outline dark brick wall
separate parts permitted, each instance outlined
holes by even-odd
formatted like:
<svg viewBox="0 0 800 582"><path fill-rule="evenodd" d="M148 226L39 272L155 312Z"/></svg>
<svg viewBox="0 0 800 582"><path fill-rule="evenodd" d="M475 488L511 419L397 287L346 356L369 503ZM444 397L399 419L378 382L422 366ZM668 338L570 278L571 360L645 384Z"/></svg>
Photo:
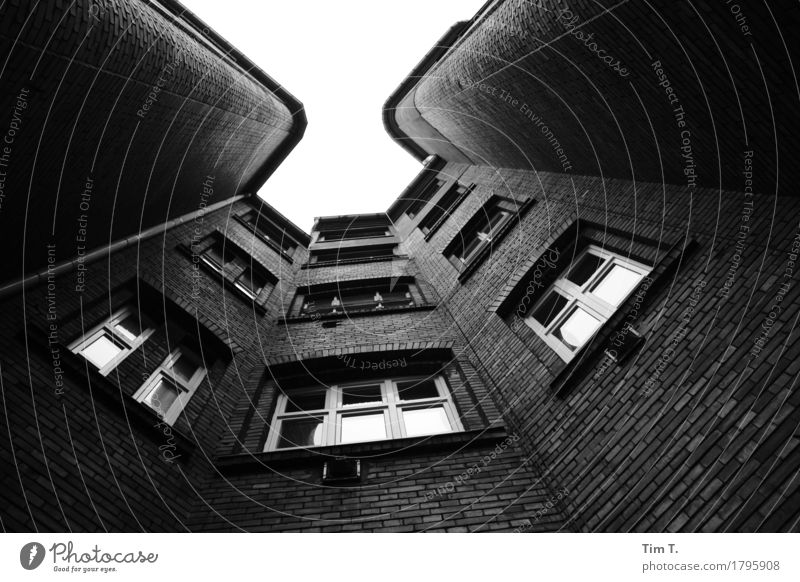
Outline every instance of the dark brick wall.
<svg viewBox="0 0 800 582"><path fill-rule="evenodd" d="M4 524L7 529L216 530L505 530L794 531L799 512L796 488L797 344L793 328L798 312L794 272L783 278L798 228L795 203L756 195L750 212L744 193L699 191L614 180L451 165L442 171L476 188L427 243L421 234L406 216L395 221L407 260L302 270L304 249L287 262L231 217L251 207L242 201L116 254L111 261L90 264L83 295L73 292L76 272L65 273L55 284L60 342L67 343L79 332L81 308L88 327L113 305L137 295L129 282L139 272L142 297L151 286L163 303L157 333L105 383L70 357L63 399L56 399L46 337L46 285L4 300L3 391L13 448L3 445L4 462L20 471L4 474ZM424 354L443 350L453 355L446 372L467 432L461 439L386 451L380 443L328 452L362 457L364 481L342 489L320 485L321 457L262 452L282 366L350 354L371 359L410 351ZM513 331L502 307L515 285L575 218L609 228L609 241L649 239L664 249L687 247L651 290L635 324L647 341L634 357L618 366L604 358L602 340L582 354L582 365L563 383L565 364L525 326ZM178 463L166 463L158 450L166 437L147 424L154 419L124 401L167 352L167 331L161 324L181 305L190 323L169 328L171 346L187 331L223 355L176 426L183 455ZM344 317L332 328L315 319L285 322L282 318L298 285L392 275L412 275L425 285L436 303L428 309ZM280 278L262 313L203 271L193 275L191 258L176 248L190 243L197 232L221 230ZM493 193L536 202L465 282L440 252ZM751 355L783 283L790 283L758 357ZM484 467L482 461L508 434L514 441ZM722 291L733 261L739 261L728 293ZM458 476L477 463L481 471L464 479ZM741 224L750 226L745 239L738 238ZM689 305L695 310L684 324L681 318Z"/></svg>
<svg viewBox="0 0 800 582"><path fill-rule="evenodd" d="M440 453L407 451L396 455L368 456L362 461L363 483L333 487L320 485L321 460L295 461L289 466L261 467L215 480L203 491L216 514L196 513L191 527L198 530L299 531L314 532L381 531L445 531L452 532L510 530L520 528L526 531L547 531L556 528L561 520L558 493L550 495L519 452L507 449L491 458L498 444L471 444L461 450L444 450Z"/></svg>
<svg viewBox="0 0 800 582"><path fill-rule="evenodd" d="M64 371L63 396L57 397L47 336L47 283L3 300L2 373L5 403L3 461L19 471L4 473L2 522L7 530L152 530L156 531L248 529L259 530L430 530L501 529L548 530L561 520L560 496L550 490L519 446L519 436L506 432L490 387L464 353L464 339L441 341L454 323L429 284L421 280L431 304L426 309L344 318L336 328L323 328L319 321L284 322L281 318L299 284L420 273L413 260L301 270L307 251L299 248L290 263L232 218L252 207L241 201L114 254L110 259L89 264L82 293L76 292L77 270L58 276L54 288L60 366ZM433 350L451 354L443 364L466 432L435 446L427 442L381 453L381 445L358 445L364 464L364 481L357 487L342 489L319 486L320 458L284 460L281 468L237 465L243 461L266 458L262 451L277 387L264 366L349 352L363 358L393 358L398 350L421 357ZM208 359L209 374L169 434L156 427L157 417L130 399L142 381L184 337L198 338ZM154 335L105 379L86 368L82 359L67 352L65 345L116 307L131 300L138 301L157 324ZM197 238L219 230L280 278L262 313L204 270L192 271L192 257L180 248ZM174 442L176 461L165 460L163 450ZM234 463L230 475L220 462Z"/></svg>
<svg viewBox="0 0 800 582"><path fill-rule="evenodd" d="M0 305L3 331L0 335L3 406L1 451L3 465L0 521L8 531L179 531L187 529L188 510L200 501L197 489L212 469L213 454L243 396L248 376L263 371L259 363L259 342L266 342L279 307L278 291L268 300L266 317L204 270L194 273L191 258L176 249L179 243L190 244L196 232L203 234L219 229L247 243L255 258L276 274L287 275L285 261L262 242L246 236L246 228L230 217L251 207L243 201L182 225L87 266L82 293L77 291L78 267L54 278L52 302L48 302L48 282L4 299ZM156 367L185 337L199 342L209 373L172 429L159 426L157 416L129 398ZM135 302L155 321L156 332L105 379L65 346L128 300ZM56 344L48 344L51 323L56 324ZM59 378L54 374L54 357L58 358Z"/></svg>
<svg viewBox="0 0 800 582"><path fill-rule="evenodd" d="M400 144L414 139L427 153L437 153L449 161L471 160L475 164L681 184L688 184L682 139L686 136L697 185L738 190L741 149L755 149L766 157L795 158L800 148L794 128L798 124L796 83L792 63L798 61L797 44L789 41L800 20L800 11L796 5L757 6L723 2L667 3L504 0L493 4L481 14L455 46L416 83L412 104L422 116L412 123L402 121L411 114L401 109L395 114L403 134L394 135ZM766 162L760 172L764 192L791 195L798 177L794 169ZM674 96L670 100L654 62L660 62ZM675 108L683 107L685 126L679 126ZM455 146L463 156L452 154Z"/></svg>
<svg viewBox="0 0 800 582"><path fill-rule="evenodd" d="M791 198L774 196L774 174L763 144L770 129L756 123L747 148L735 137L721 145L724 190L662 185L653 168L653 142L625 84L603 85L624 117L589 103L577 118L593 118L592 138L603 146L598 167L576 129L563 138L576 170L605 175L556 174L547 150L494 95L452 89L459 81L496 75L568 129L574 117L534 79L522 70L552 72L556 92L587 95L586 85L609 76L567 37L527 56L531 66L495 72L490 53L509 60L531 48L514 27L554 40L554 21L540 18L534 3L499 2L417 91L419 106L441 103L424 114L455 144L475 154L481 165L448 164L441 175L476 187L428 241L415 226L427 212L393 221L407 259L304 269L305 248L286 261L233 217L251 208L244 200L89 264L82 293L75 268L57 278L51 305L46 282L1 300L0 373L4 412L0 421L2 476L0 519L5 530L43 530L472 531L797 531L799 518L796 378L798 373L796 252L800 246L799 207ZM334 373L338 355L390 359L408 353L440 357L466 432L421 439L362 444L317 451L262 452L283 372L293 367ZM527 327L514 325L515 290L543 253L567 240L573 227L614 248L657 264L634 324L646 340L634 356L618 365L604 356L609 337L605 328L574 362L566 364ZM373 315L355 314L336 320L283 319L298 286L392 276L414 276L431 305ZM154 425L155 417L129 397L183 336L197 337L209 354L209 375L173 429L179 460L166 462L162 447L168 437ZM153 336L104 381L64 346L123 301L141 300L158 324ZM247 302L205 269L195 271L185 249L194 239L219 230L279 280L263 307ZM532 203L469 276L461 276L442 253L479 209L494 195ZM697 127L695 156L708 176L715 176L710 127L739 128L729 118L703 117L702 94L678 59L669 70ZM690 19L686 6L646 16L643 5L629 3L590 22L598 38L626 38L617 28L632 20L642 32L660 16L670 25ZM324 459L342 454L362 460L362 482L340 487L320 484ZM64 395L56 394L48 313L55 308ZM663 148L666 181L681 182L672 127ZM755 196L744 195L743 151L752 147ZM663 36L647 35L649 51L680 54ZM546 52L558 51L591 73L587 79ZM630 50L630 70L645 77L648 62ZM462 114L480 110L505 137ZM650 80L636 90L658 102L661 89ZM36 260L46 265L46 237L37 232ZM203 187L196 175L180 192L189 199ZM58 258L74 254L71 238L56 247ZM720 31L732 48L740 29ZM625 161L627 151L638 152L631 175ZM581 6L586 21L600 8ZM754 37L767 35L764 24L753 27ZM661 125L671 112L652 111ZM736 85L749 68L731 74ZM779 70L767 69L768 88ZM244 106L232 95L230 107Z"/></svg>
<svg viewBox="0 0 800 582"><path fill-rule="evenodd" d="M197 504L191 527L202 530L243 529L263 531L440 530L511 530L517 528L534 531L553 529L560 520L559 497L537 473L535 466L523 454L515 435L500 459L482 462L506 436L487 441L486 430L503 430L504 424L495 401L495 391L466 354L470 343L455 331L460 326L414 259L304 269L299 261L295 263L295 285L299 286L393 276L414 276L430 303L423 309L412 309L377 315L352 313L336 321L336 327L323 327L323 320L311 317L276 323L258 349L269 367L262 378L250 377L247 392L231 419L229 433L219 442L218 457L233 465L235 473L215 476L202 488L204 500ZM426 442L388 453L381 451L385 443L342 447L338 454L328 450L309 459L303 454L262 453L278 387L294 384L281 381L279 367L294 362L307 362L310 367L322 357L331 361L322 368L329 372L348 370L339 355L372 362L391 360L401 353L410 368L388 370L386 376L409 374L415 363L443 350L449 355L441 361L465 430L471 435L442 450L414 452ZM361 483L340 489L321 485L322 462L332 454L360 457L366 469ZM480 472L456 484L456 477L477 463ZM284 287L281 301L287 310L296 289ZM349 376L354 380L367 374L356 367ZM452 487L445 494L436 494L437 487Z"/></svg>
<svg viewBox="0 0 800 582"><path fill-rule="evenodd" d="M293 117L295 105L272 91L246 63L223 57L210 33L192 29L186 20L146 2L113 0L98 2L82 0L74 3L8 1L0 9L0 53L6 56L0 75L4 89L0 99L0 140L11 130L8 157L2 164L4 186L0 203L0 231L4 245L21 240L18 252L7 255L2 281L11 281L44 266L44 244L56 242L60 259L107 244L198 209L202 201L208 204L231 197L245 188L258 189L253 180L305 119L301 115ZM205 176L214 175L213 194L202 199ZM79 242L78 220L83 214L88 225ZM28 91L21 109L15 110L21 91ZM88 198L82 198L88 178L93 181ZM154 85L157 92L145 112Z"/></svg>
<svg viewBox="0 0 800 582"><path fill-rule="evenodd" d="M553 488L569 489L564 527L585 530L702 531L796 531L800 508L796 492L797 358L797 278L790 254L800 230L796 203L783 199L699 190L585 177L472 167L461 175L461 181L478 185L471 196L427 244L408 218L399 219L409 252L460 322L459 334L472 339L467 355L495 388L510 430L525 435L521 443L540 463ZM603 358L603 343L584 353L585 365L559 391L555 382L566 366L524 324L516 334L497 311L497 306L563 228L578 216L607 228L647 237L664 247L696 241L662 283L648 291L646 307L634 323L646 336L646 346L633 358L619 367ZM441 251L492 192L534 197L537 203L463 285ZM770 330L762 351L753 357L755 342L765 330ZM749 227L742 246L736 247L741 224ZM733 263L738 263L727 295L724 290ZM683 312L691 305L695 310L681 330ZM776 303L781 309L770 328L770 312ZM783 283L790 284L781 301L776 299ZM443 171L456 175L464 168L450 166Z"/></svg>

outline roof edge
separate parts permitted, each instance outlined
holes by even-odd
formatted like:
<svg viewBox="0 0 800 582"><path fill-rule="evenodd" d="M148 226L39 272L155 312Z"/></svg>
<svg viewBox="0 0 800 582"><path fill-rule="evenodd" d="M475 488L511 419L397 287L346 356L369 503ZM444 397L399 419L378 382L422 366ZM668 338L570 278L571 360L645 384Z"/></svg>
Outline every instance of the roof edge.
<svg viewBox="0 0 800 582"><path fill-rule="evenodd" d="M382 115L384 128L394 141L419 161L423 161L430 154L401 129L395 116L395 112L401 101L409 94L415 91L420 80L447 54L461 34L471 26L473 20L457 22L449 28L405 78L394 92L389 97L382 108Z"/></svg>
<svg viewBox="0 0 800 582"><path fill-rule="evenodd" d="M286 106L292 117L292 126L287 136L248 181L239 188L239 192L257 192L299 142L305 132L307 125L307 118L303 104L279 83L196 15L177 0L148 0L149 4L160 6L190 26L197 39L205 44L210 43L224 54L232 65L244 71L269 91L282 103Z"/></svg>

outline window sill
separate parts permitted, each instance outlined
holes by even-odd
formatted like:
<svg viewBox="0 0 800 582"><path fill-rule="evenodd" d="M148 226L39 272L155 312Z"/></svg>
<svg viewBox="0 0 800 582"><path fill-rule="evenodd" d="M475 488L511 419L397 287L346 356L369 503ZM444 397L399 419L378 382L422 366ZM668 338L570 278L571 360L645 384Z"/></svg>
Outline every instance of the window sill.
<svg viewBox="0 0 800 582"><path fill-rule="evenodd" d="M297 316L279 318L276 322L286 324L311 322L321 320L331 320L350 319L354 317L363 317L378 316L386 314L411 312L420 311L428 311L436 308L436 304L427 304L410 307L400 307L386 308L379 310L372 309L368 310L351 310L338 313L316 314Z"/></svg>
<svg viewBox="0 0 800 582"><path fill-rule="evenodd" d="M485 429L407 438L321 447L254 453L244 453L219 456L216 461L216 467L224 472L249 471L263 469L271 470L286 467L295 468L308 465L315 465L335 457L367 459L378 457L384 458L396 455L415 454L425 452L442 452L463 450L468 448L490 446L502 441L509 436L504 426Z"/></svg>
<svg viewBox="0 0 800 582"><path fill-rule="evenodd" d="M301 269L307 269L338 266L354 264L391 261L398 260L404 260L408 259L408 255L393 255L389 256L370 257L355 259L348 259L336 261L329 261L313 263L306 263L301 265Z"/></svg>

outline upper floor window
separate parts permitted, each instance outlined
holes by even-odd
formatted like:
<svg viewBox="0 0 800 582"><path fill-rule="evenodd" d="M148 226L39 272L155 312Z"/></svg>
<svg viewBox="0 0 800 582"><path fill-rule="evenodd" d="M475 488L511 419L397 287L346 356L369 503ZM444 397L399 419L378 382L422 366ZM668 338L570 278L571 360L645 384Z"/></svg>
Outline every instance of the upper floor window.
<svg viewBox="0 0 800 582"><path fill-rule="evenodd" d="M428 239L438 228L456 209L472 190L474 186L466 186L456 183L435 203L424 217L420 221L418 226Z"/></svg>
<svg viewBox="0 0 800 582"><path fill-rule="evenodd" d="M351 281L319 285L299 289L292 304L291 316L298 316L316 314L344 314L367 311L374 311L402 307L412 307L425 302L417 286L411 278L380 279Z"/></svg>
<svg viewBox="0 0 800 582"><path fill-rule="evenodd" d="M318 264L331 264L353 262L360 262L389 260L395 257L394 251L397 245L370 245L362 247L340 247L329 249L320 249L312 250L309 255L309 264L313 265Z"/></svg>
<svg viewBox="0 0 800 582"><path fill-rule="evenodd" d="M172 425L178 417L206 375L206 370L200 357L191 349L183 345L171 352L134 395L135 400L143 403L153 409L165 423Z"/></svg>
<svg viewBox="0 0 800 582"><path fill-rule="evenodd" d="M294 389L279 394L265 450L273 450L375 441L453 432L463 430L447 384L443 377L398 378Z"/></svg>
<svg viewBox="0 0 800 582"><path fill-rule="evenodd" d="M253 258L224 238L217 236L212 236L200 253L201 260L209 267L219 273L238 291L243 295L262 304L267 298L276 284L277 280L265 267L255 262Z"/></svg>
<svg viewBox="0 0 800 582"><path fill-rule="evenodd" d="M412 219L421 212L432 198L445 183L444 179L436 178L426 183L426 185L414 194L409 195L410 200L406 208L405 213Z"/></svg>
<svg viewBox="0 0 800 582"><path fill-rule="evenodd" d="M486 249L502 235L506 226L517 216L521 208L520 204L512 200L495 196L487 202L467 224L445 250L445 254L453 265L460 270L476 259Z"/></svg>
<svg viewBox="0 0 800 582"><path fill-rule="evenodd" d="M649 272L649 268L615 253L606 251L595 245L589 245L579 254L574 262L559 277L527 312L525 322L567 362L589 341Z"/></svg>
<svg viewBox="0 0 800 582"><path fill-rule="evenodd" d="M299 243L288 233L287 229L281 227L275 222L254 209L248 211L240 217L242 222L263 240L278 250L291 257L296 249Z"/></svg>
<svg viewBox="0 0 800 582"><path fill-rule="evenodd" d="M132 352L145 342L154 330L154 325L148 317L136 310L132 304L121 308L104 321L93 328L87 333L73 342L68 346L71 351L81 355L98 369L101 374L105 376Z"/></svg>
<svg viewBox="0 0 800 582"><path fill-rule="evenodd" d="M382 215L374 216L370 215L364 216L357 215L348 217L319 219L314 229L318 232L317 242L325 242L383 237L392 236L391 225L388 216Z"/></svg>

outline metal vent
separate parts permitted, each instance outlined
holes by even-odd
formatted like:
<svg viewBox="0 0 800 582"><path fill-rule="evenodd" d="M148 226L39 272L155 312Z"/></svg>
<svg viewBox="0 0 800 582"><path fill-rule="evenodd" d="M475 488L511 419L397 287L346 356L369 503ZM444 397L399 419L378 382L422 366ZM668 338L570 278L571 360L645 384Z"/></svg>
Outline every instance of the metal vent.
<svg viewBox="0 0 800 582"><path fill-rule="evenodd" d="M360 460L341 457L325 462L323 467L322 478L322 483L334 483L353 482L360 481L361 477L361 467Z"/></svg>

